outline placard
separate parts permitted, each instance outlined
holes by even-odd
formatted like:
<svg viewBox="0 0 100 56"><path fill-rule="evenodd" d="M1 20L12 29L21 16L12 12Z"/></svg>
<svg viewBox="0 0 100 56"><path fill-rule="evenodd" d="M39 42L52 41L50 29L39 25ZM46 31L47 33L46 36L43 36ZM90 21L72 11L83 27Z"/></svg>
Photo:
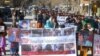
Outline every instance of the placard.
<svg viewBox="0 0 100 56"><path fill-rule="evenodd" d="M57 16L57 21L59 25L62 25L66 23L67 16Z"/></svg>
<svg viewBox="0 0 100 56"><path fill-rule="evenodd" d="M88 30L83 30L79 32L78 33L77 37L78 35L78 44L79 46L92 47L93 43L93 39L94 35L93 32L89 32Z"/></svg>
<svg viewBox="0 0 100 56"><path fill-rule="evenodd" d="M94 39L93 52L93 56L100 56L100 35L96 34L94 35Z"/></svg>
<svg viewBox="0 0 100 56"><path fill-rule="evenodd" d="M19 28L22 29L29 29L30 23L30 21L28 20L23 20L19 21Z"/></svg>
<svg viewBox="0 0 100 56"><path fill-rule="evenodd" d="M0 26L0 32L4 32L5 31L4 26Z"/></svg>

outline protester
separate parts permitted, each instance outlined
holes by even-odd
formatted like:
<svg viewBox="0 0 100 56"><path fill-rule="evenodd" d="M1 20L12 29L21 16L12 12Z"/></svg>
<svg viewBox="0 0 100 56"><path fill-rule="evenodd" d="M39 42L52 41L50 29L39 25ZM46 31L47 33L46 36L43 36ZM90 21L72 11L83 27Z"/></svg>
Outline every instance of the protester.
<svg viewBox="0 0 100 56"><path fill-rule="evenodd" d="M56 20L52 17L50 17L46 22L45 26L43 27L46 28L54 28L55 27L55 23L54 20Z"/></svg>
<svg viewBox="0 0 100 56"><path fill-rule="evenodd" d="M19 20L24 20L24 15L23 11L20 11L19 16Z"/></svg>
<svg viewBox="0 0 100 56"><path fill-rule="evenodd" d="M12 12L12 19L13 23L12 21L12 27L16 26L16 12L15 8Z"/></svg>
<svg viewBox="0 0 100 56"><path fill-rule="evenodd" d="M100 17L98 20L98 32L100 35Z"/></svg>
<svg viewBox="0 0 100 56"><path fill-rule="evenodd" d="M0 17L3 18L4 16L3 9L0 9Z"/></svg>
<svg viewBox="0 0 100 56"><path fill-rule="evenodd" d="M11 54L12 56L16 55L17 56L18 54L19 49L18 51L19 48L19 41L18 43L19 39L19 35L18 37L19 31L15 33L13 32L12 28L10 28L6 31L9 32L7 34L8 40L10 43L10 48Z"/></svg>
<svg viewBox="0 0 100 56"><path fill-rule="evenodd" d="M42 25L43 16L41 11L40 10L37 16L37 20L38 24L37 22L37 28L42 28L43 24Z"/></svg>
<svg viewBox="0 0 100 56"><path fill-rule="evenodd" d="M94 31L94 29L89 22L86 26L89 31L92 32Z"/></svg>
<svg viewBox="0 0 100 56"><path fill-rule="evenodd" d="M77 26L77 32L81 31L82 27L82 21L81 23L80 19L76 19L75 25Z"/></svg>
<svg viewBox="0 0 100 56"><path fill-rule="evenodd" d="M0 26L4 28L2 28L3 31L0 32L0 37L1 37L3 41L2 44L2 48L1 48L5 56L6 54L6 49L5 51L6 43L6 37L5 39L6 33L6 28L7 28L2 19L0 17ZM1 30L2 29L0 29L0 30Z"/></svg>
<svg viewBox="0 0 100 56"><path fill-rule="evenodd" d="M0 56L2 56L2 52L3 42L3 38L0 33Z"/></svg>
<svg viewBox="0 0 100 56"><path fill-rule="evenodd" d="M5 21L9 20L9 19L11 16L11 10L9 6L6 6L3 11L4 15L4 17Z"/></svg>
<svg viewBox="0 0 100 56"><path fill-rule="evenodd" d="M49 19L47 14L45 13L43 13L43 18L42 23L43 21L43 27L45 25L47 20Z"/></svg>

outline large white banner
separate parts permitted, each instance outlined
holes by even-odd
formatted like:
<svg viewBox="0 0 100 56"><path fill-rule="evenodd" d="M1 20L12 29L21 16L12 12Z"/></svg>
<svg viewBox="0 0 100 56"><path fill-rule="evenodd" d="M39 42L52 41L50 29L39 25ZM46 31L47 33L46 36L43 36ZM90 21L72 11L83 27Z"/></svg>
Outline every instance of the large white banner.
<svg viewBox="0 0 100 56"><path fill-rule="evenodd" d="M99 34L95 34L94 36L94 40L93 51L93 56L100 56L100 35Z"/></svg>
<svg viewBox="0 0 100 56"><path fill-rule="evenodd" d="M28 30L24 30L20 31L23 33L21 33L22 37L21 36L22 40L21 51L21 55L26 55L30 56L28 55L37 56L77 56L76 47L76 31L75 27L67 27L69 28L57 29L38 29Z"/></svg>

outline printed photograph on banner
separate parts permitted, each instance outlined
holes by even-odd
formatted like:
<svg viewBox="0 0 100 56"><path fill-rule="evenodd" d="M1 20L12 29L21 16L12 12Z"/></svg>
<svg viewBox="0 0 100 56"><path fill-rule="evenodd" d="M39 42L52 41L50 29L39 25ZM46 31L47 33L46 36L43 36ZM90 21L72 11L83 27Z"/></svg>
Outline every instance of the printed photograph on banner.
<svg viewBox="0 0 100 56"><path fill-rule="evenodd" d="M64 35L67 35L68 36L74 33L74 29L72 28L68 29L64 29Z"/></svg>
<svg viewBox="0 0 100 56"><path fill-rule="evenodd" d="M53 52L54 50L54 45L52 44L44 44L43 47L43 52Z"/></svg>
<svg viewBox="0 0 100 56"><path fill-rule="evenodd" d="M21 37L24 38L32 37L32 30L21 30Z"/></svg>
<svg viewBox="0 0 100 56"><path fill-rule="evenodd" d="M43 52L43 49L42 44L32 44L32 52Z"/></svg>
<svg viewBox="0 0 100 56"><path fill-rule="evenodd" d="M30 29L38 28L37 27L37 21L33 20L30 21L30 27L29 25Z"/></svg>
<svg viewBox="0 0 100 56"><path fill-rule="evenodd" d="M28 20L23 20L19 21L19 28L24 29L29 29L30 23L30 21Z"/></svg>
<svg viewBox="0 0 100 56"><path fill-rule="evenodd" d="M79 45L83 46L92 47L93 43L93 40L94 36L93 32L89 32L89 31L84 30L78 33L78 45L81 46Z"/></svg>
<svg viewBox="0 0 100 56"><path fill-rule="evenodd" d="M68 43L64 44L65 48L64 49L65 51L70 50L74 50L75 48L75 44L73 43Z"/></svg>
<svg viewBox="0 0 100 56"><path fill-rule="evenodd" d="M23 44L21 47L22 51L27 51L25 52L30 51L32 50L32 48L31 44Z"/></svg>
<svg viewBox="0 0 100 56"><path fill-rule="evenodd" d="M28 44L33 43L31 42L33 41L28 38L21 38L21 42L24 44Z"/></svg>
<svg viewBox="0 0 100 56"><path fill-rule="evenodd" d="M43 35L43 29L41 28L39 29L32 29L32 37L42 37Z"/></svg>
<svg viewBox="0 0 100 56"><path fill-rule="evenodd" d="M5 28L4 30L4 26L0 26L0 32L4 32Z"/></svg>
<svg viewBox="0 0 100 56"><path fill-rule="evenodd" d="M61 29L53 29L53 36L61 36Z"/></svg>
<svg viewBox="0 0 100 56"><path fill-rule="evenodd" d="M64 44L55 44L54 47L54 51L64 51Z"/></svg>
<svg viewBox="0 0 100 56"><path fill-rule="evenodd" d="M53 29L43 29L43 36L53 36Z"/></svg>

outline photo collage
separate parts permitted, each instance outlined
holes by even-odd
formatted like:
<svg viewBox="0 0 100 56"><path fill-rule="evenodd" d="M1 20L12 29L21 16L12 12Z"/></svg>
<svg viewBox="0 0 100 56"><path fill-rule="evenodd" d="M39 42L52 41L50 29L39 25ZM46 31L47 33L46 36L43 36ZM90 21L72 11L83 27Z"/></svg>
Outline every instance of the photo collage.
<svg viewBox="0 0 100 56"><path fill-rule="evenodd" d="M56 54L75 54L76 53L75 48L76 45L73 43L66 43L62 44L32 44L34 45L30 44L29 45L27 44L22 45L22 49L21 47L22 51L22 54L25 55L25 53L30 53L30 55L44 55L51 54L51 55ZM31 53L32 51L32 54Z"/></svg>
<svg viewBox="0 0 100 56"><path fill-rule="evenodd" d="M58 29L59 28L53 29L49 29L37 28L39 29L26 30L21 30L21 37L27 36L30 37L45 37L49 36L47 37L51 36L49 37L54 36L71 36L69 35L74 34L74 28L73 30L71 29L64 29L66 28Z"/></svg>
<svg viewBox="0 0 100 56"><path fill-rule="evenodd" d="M86 31L82 31L78 33L78 44L79 46L83 46L92 47L93 45L93 40L94 36L93 32Z"/></svg>

